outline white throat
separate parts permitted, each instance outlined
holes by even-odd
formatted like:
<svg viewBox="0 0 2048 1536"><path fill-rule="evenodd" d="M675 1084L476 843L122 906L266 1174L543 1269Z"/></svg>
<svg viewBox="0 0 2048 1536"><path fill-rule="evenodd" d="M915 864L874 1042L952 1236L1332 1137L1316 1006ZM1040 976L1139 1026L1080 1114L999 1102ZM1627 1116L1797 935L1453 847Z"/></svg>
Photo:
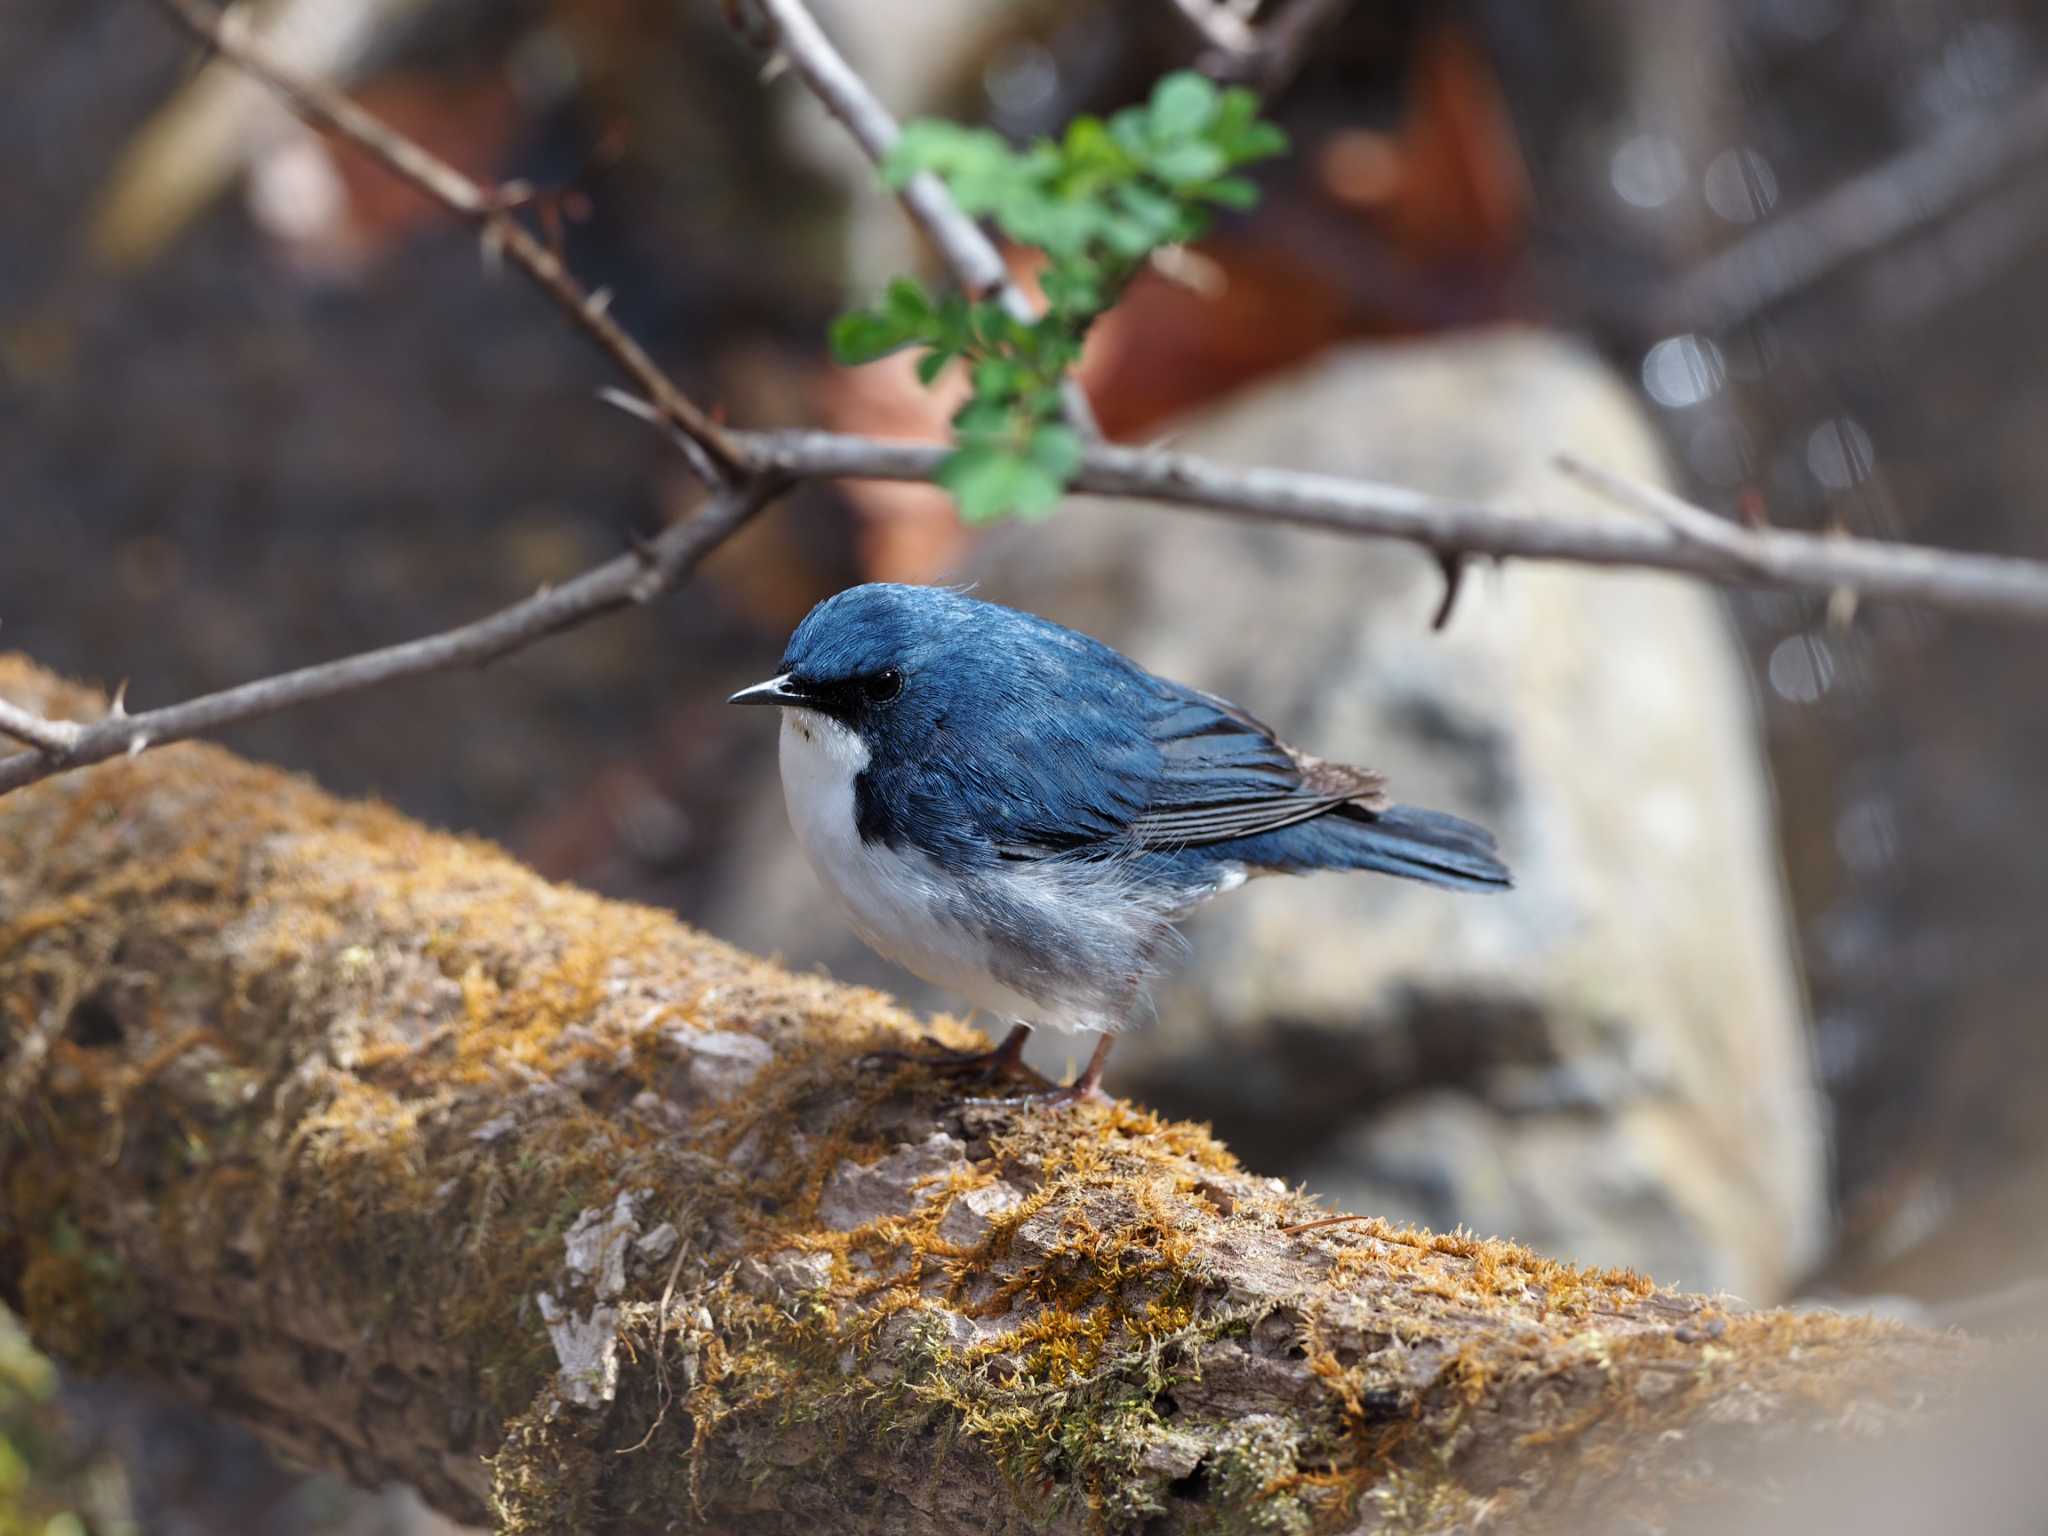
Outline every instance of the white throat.
<svg viewBox="0 0 2048 1536"><path fill-rule="evenodd" d="M1005 1018L1071 1027L996 980L990 972L986 937L965 925L948 901L949 883L923 854L862 841L857 826L854 782L871 760L867 746L853 729L815 711L784 707L780 743L780 767L790 823L809 864L846 913L856 932L870 947L919 976Z"/></svg>

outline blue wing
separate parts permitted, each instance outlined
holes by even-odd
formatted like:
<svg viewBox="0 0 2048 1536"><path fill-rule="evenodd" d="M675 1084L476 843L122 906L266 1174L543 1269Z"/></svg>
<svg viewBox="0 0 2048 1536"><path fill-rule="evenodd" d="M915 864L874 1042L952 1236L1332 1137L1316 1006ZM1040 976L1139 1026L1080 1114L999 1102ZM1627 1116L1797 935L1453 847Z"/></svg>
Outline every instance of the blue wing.
<svg viewBox="0 0 2048 1536"><path fill-rule="evenodd" d="M1232 703L1146 672L1106 645L1031 616L997 609L1001 624L948 656L958 686L935 711L915 753L872 764L855 786L861 835L911 843L956 868L1056 857L1144 857L1209 868L1222 861L1263 869L1367 868L1470 889L1507 884L1486 831L1449 815L1390 806L1379 774L1301 754Z"/></svg>
<svg viewBox="0 0 2048 1536"><path fill-rule="evenodd" d="M1151 675L1105 646L1075 665L1047 672L1021 665L985 679L970 718L939 721L918 770L895 784L921 811L912 818L920 828L961 825L962 817L998 856L1012 859L1199 847L1285 827L1349 803L1374 810L1386 803L1378 775L1323 762L1291 750L1259 721L1221 699Z"/></svg>

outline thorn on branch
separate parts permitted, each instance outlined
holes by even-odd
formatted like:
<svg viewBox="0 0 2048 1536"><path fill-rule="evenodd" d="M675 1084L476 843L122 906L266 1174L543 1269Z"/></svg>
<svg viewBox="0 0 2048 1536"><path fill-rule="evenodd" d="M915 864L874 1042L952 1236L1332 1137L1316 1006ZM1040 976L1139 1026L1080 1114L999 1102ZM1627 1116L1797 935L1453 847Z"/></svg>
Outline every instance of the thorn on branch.
<svg viewBox="0 0 2048 1536"><path fill-rule="evenodd" d="M485 213L479 236L479 245L483 270L488 277L495 279L503 270L506 240L504 221L506 217L500 210L492 209Z"/></svg>
<svg viewBox="0 0 2048 1536"><path fill-rule="evenodd" d="M624 541L630 551L644 566L651 569L659 564L660 552L653 537L628 524L623 531Z"/></svg>
<svg viewBox="0 0 2048 1536"><path fill-rule="evenodd" d="M513 179L484 190L484 207L491 212L511 212L527 206L536 200L538 193L533 183L524 179Z"/></svg>
<svg viewBox="0 0 2048 1536"><path fill-rule="evenodd" d="M1210 47L1229 58L1240 59L1258 54L1262 46L1259 36L1244 19L1221 0L1175 0L1176 7Z"/></svg>
<svg viewBox="0 0 2048 1536"><path fill-rule="evenodd" d="M1452 616L1462 589L1469 560L1467 556L1457 551L1441 550L1435 555L1444 579L1443 595L1431 623L1431 630L1441 632L1446 628Z"/></svg>
<svg viewBox="0 0 2048 1536"><path fill-rule="evenodd" d="M715 486L722 483L722 476L698 442L673 421L654 403L615 387L608 386L598 390L598 399L660 431L686 459L694 472L705 484Z"/></svg>

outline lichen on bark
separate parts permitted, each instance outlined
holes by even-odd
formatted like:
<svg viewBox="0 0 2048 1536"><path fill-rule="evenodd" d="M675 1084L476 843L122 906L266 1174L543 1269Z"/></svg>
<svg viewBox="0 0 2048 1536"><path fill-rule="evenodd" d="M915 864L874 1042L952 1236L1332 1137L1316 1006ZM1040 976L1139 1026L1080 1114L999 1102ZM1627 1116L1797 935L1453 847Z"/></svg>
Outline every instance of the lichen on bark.
<svg viewBox="0 0 2048 1536"><path fill-rule="evenodd" d="M370 1481L405 1478L447 1512L519 1532L653 1529L1244 1532L1453 1528L1485 1512L1569 1525L1588 1505L1658 1519L1750 1446L1811 1434L1883 1434L1939 1400L1967 1351L1958 1342L1859 1319L1739 1311L1623 1272L1577 1269L1495 1240L1398 1230L1374 1221L1305 1226L1325 1214L1302 1195L1247 1173L1205 1132L1118 1102L1069 1112L974 1104L919 1066L875 1054L976 1039L953 1021L916 1021L878 994L784 972L656 913L546 883L484 843L441 835L209 747L182 746L64 776L0 800L0 1293L65 1362L149 1375L250 1424L299 1457ZM100 704L18 660L0 659L0 695L59 714L88 715Z"/></svg>

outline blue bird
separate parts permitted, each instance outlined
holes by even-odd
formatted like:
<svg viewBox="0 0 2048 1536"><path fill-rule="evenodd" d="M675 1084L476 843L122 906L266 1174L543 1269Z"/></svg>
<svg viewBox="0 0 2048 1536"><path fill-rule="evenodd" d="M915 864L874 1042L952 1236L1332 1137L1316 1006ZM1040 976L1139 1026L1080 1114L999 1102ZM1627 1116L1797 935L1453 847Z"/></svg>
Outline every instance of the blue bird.
<svg viewBox="0 0 2048 1536"><path fill-rule="evenodd" d="M1367 869L1458 891L1499 892L1512 884L1486 829L1446 813L1391 804L1380 774L1303 754L1233 703L1151 674L1107 645L1041 618L937 588L871 583L821 601L793 632L776 677L732 695L730 703L781 706L780 769L790 822L807 859L870 948L1013 1025L1002 1045L970 1061L991 1072L1014 1071L1033 1024L1102 1035L1084 1072L1058 1099L1094 1097L1116 1032L1134 1020L1173 941L1175 920L1255 875Z"/></svg>

